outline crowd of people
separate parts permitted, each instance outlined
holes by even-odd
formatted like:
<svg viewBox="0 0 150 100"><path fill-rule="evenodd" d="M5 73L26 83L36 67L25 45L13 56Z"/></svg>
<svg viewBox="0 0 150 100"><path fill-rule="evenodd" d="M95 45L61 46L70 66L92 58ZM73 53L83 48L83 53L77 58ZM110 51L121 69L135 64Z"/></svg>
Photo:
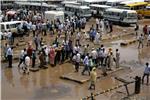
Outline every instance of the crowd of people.
<svg viewBox="0 0 150 100"><path fill-rule="evenodd" d="M91 76L91 80L92 80L90 88L91 89L96 80L96 75L97 75L95 70L100 68L102 71L104 76L106 76L108 70L112 70L114 68L119 68L120 66L120 53L118 49L114 51L112 48L106 49L106 47L101 43L99 47L98 48L94 47L91 48L90 44L84 43L82 43L82 39L85 38L97 44L99 44L99 41L106 30L109 30L109 32L113 32L113 25L111 22L96 18L96 24L92 26L89 30L89 32L85 32L84 30L87 22L85 18L81 18L77 16L67 17L64 22L62 22L58 19L54 20L56 21L51 21L43 19L41 15L37 15L36 12L29 12L27 11L23 17L17 17L17 19L25 21L22 27L23 31L23 33L21 33L23 38L23 35L32 36L32 42L28 42L27 48L24 48L20 53L19 59L18 68L21 68L24 72L25 73L29 73L29 67L31 64L32 68L38 67L36 62L39 61L39 68L45 68L49 63L51 66L55 66L58 64L62 64L69 60L70 62L74 64L75 68L75 72L79 72L80 68L80 66L84 66L81 72L83 76L87 71L89 76L90 74ZM13 47L10 45L13 45L15 39L13 35L10 30L7 32L5 31L7 35L5 35L5 39L9 41L5 44L4 49L4 57L9 63L9 67L12 67L13 55ZM147 36L147 46L150 46L150 33L147 33L146 29L146 25L143 29L144 35L140 35L139 38L139 44L138 48L143 47L143 44L144 36ZM46 36L56 36L55 39L52 44L45 44L43 38ZM22 32L22 31L19 31L20 30L20 26L18 26L18 31L18 32ZM82 37L82 32L86 35ZM35 15L38 16L35 19ZM90 38L86 38L86 36L89 37ZM64 36L63 38L62 40L62 36Z"/></svg>

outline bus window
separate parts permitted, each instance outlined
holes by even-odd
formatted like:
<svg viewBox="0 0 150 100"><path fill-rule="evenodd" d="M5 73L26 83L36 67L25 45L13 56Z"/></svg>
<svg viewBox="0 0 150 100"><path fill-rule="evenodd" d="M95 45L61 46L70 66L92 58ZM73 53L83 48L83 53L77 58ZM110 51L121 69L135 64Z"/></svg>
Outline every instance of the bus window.
<svg viewBox="0 0 150 100"><path fill-rule="evenodd" d="M10 28L9 25L6 25L6 28L9 29Z"/></svg>
<svg viewBox="0 0 150 100"><path fill-rule="evenodd" d="M2 32L5 30L4 25L1 25L0 27Z"/></svg>
<svg viewBox="0 0 150 100"><path fill-rule="evenodd" d="M18 26L16 24L12 24L8 26L11 28L16 28Z"/></svg>

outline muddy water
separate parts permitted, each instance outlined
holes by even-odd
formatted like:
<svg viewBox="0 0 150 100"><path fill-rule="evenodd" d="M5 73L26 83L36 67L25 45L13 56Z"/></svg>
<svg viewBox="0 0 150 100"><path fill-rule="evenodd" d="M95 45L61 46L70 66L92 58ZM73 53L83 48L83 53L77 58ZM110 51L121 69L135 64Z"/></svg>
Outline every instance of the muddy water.
<svg viewBox="0 0 150 100"><path fill-rule="evenodd" d="M81 85L80 84L64 80L63 80L59 78L61 74L72 72L74 71L73 65L68 63L62 65L58 65L55 67L50 67L47 69L41 69L40 71L36 72L32 72L28 75L24 75L18 71L17 64L14 64L12 69L8 68L5 68L4 64L2 64L2 99L5 100L53 100L71 100L69 99L75 100L79 99L85 96L90 94L90 91L88 90L89 82ZM124 61L128 62L135 61L142 61L140 62L146 61L150 59L149 52L146 51L150 49L149 48L145 48L140 52L140 56L139 57L139 52L135 44L131 45L127 47L121 47L116 43L112 43L114 44L111 46L114 50L118 47L121 53L121 60ZM97 92L102 91L117 85L120 84L111 77L107 77L106 79L100 80L96 83L97 89L94 91ZM103 99L107 99L107 95L102 95Z"/></svg>
<svg viewBox="0 0 150 100"><path fill-rule="evenodd" d="M12 68L6 68L7 64L2 64L2 70L1 74L2 82L2 100L78 100L88 95L92 92L96 93L110 88L119 84L120 84L118 81L114 80L114 78L110 76L100 80L97 80L96 86L96 90L94 91L89 91L88 88L90 83L88 82L84 84L80 84L73 82L61 79L60 78L61 75L66 73L73 72L74 70L73 65L69 63L68 63L54 67L49 66L49 68L47 69L41 69L40 71L36 72L32 72L28 75L25 75L18 71L17 64L15 61ZM138 66L134 64L140 63L144 64L143 63L147 61L150 61L150 52L148 52L150 48L145 47L144 49L138 50L137 47L137 43L130 45L126 47L120 47L119 43L123 40L121 39L114 41L110 41L106 43L106 48L112 47L115 52L116 47L117 48L118 48L121 54L121 62L128 64L134 67ZM97 97L97 100L109 100L110 95L106 93ZM128 72L122 72L116 74L118 75L131 73L127 71ZM90 26L91 27L92 22L88 27L88 30ZM119 30L121 32L124 28L120 29ZM27 41L32 39L28 38ZM118 32L118 30L117 30L114 32ZM23 48L18 48L21 49Z"/></svg>

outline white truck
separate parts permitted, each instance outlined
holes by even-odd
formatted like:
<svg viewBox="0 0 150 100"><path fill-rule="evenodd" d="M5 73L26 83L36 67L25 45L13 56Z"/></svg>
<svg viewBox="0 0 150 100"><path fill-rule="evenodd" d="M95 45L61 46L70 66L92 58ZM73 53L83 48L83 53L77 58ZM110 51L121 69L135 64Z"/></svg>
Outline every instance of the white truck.
<svg viewBox="0 0 150 100"><path fill-rule="evenodd" d="M58 19L62 22L64 22L64 12L62 11L45 11L45 19L48 19L49 21L53 21L57 19Z"/></svg>

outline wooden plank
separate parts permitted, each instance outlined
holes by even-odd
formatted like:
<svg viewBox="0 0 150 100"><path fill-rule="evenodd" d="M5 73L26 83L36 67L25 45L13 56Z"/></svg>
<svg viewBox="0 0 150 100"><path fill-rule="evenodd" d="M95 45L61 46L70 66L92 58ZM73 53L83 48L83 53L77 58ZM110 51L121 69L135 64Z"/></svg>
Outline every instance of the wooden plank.
<svg viewBox="0 0 150 100"><path fill-rule="evenodd" d="M35 67L34 68L30 67L29 70L33 72L35 72L39 71L39 68Z"/></svg>
<svg viewBox="0 0 150 100"><path fill-rule="evenodd" d="M60 78L65 79L79 83L83 84L84 83L89 81L90 79L91 78L87 75L82 75L81 72L70 72L72 73L65 74L60 76ZM121 67L119 68L111 71L107 71L108 76L109 75L121 70L123 70L128 67ZM106 76L102 75L102 72L99 68L97 71L97 76L98 74L97 78L101 78ZM81 69L81 71L82 71L82 70Z"/></svg>

